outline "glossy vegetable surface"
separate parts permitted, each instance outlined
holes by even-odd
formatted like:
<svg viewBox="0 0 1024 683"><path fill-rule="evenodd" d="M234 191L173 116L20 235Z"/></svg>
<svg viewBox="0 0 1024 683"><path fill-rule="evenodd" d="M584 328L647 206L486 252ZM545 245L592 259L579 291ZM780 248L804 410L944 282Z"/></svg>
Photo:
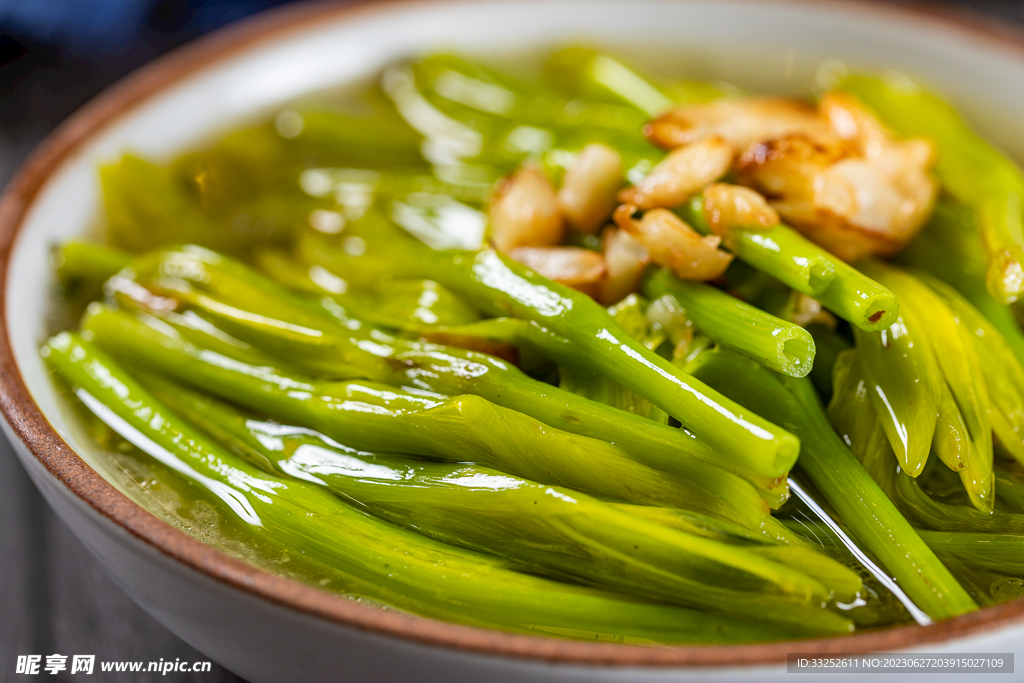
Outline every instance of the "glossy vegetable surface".
<svg viewBox="0 0 1024 683"><path fill-rule="evenodd" d="M1024 308L1013 303L1024 286L1024 173L945 103L905 77L846 76L817 99L745 94L727 84L665 79L588 46L568 46L549 54L536 69L444 52L396 61L361 86L300 101L165 162L127 154L101 167L103 245L79 240L54 247L53 264L67 305L54 320L76 321L40 348L56 382L112 464L118 487L171 522L271 571L390 608L465 624L583 639L660 644L757 642L943 620L1014 598L1024 578Z"/></svg>
<svg viewBox="0 0 1024 683"><path fill-rule="evenodd" d="M767 627L677 609L622 601L588 589L573 587L510 571L492 562L379 521L368 514L340 503L320 487L267 474L215 445L159 403L105 354L76 334L62 333L43 346L47 362L72 386L76 396L115 432L176 472L215 494L238 519L263 534L315 555L352 576L352 592L441 618L524 631L546 632L571 627L592 637L612 637L625 632L629 637L666 643L680 637L746 640L768 635Z"/></svg>

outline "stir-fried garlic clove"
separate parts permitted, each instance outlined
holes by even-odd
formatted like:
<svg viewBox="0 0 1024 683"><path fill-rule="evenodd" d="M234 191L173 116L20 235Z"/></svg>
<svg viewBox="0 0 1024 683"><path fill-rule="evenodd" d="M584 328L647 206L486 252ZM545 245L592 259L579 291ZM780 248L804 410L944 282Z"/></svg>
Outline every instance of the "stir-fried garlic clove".
<svg viewBox="0 0 1024 683"><path fill-rule="evenodd" d="M620 154L606 145L595 143L584 147L571 167L565 173L562 187L558 194L558 201L563 215L574 228L585 233L593 233L609 219L617 203L616 194L622 184L622 160Z"/></svg>
<svg viewBox="0 0 1024 683"><path fill-rule="evenodd" d="M855 142L866 156L874 156L877 150L892 143L888 133L876 118L864 109L853 96L846 93L831 92L824 95L819 104L820 115L827 122L832 133L844 139Z"/></svg>
<svg viewBox="0 0 1024 683"><path fill-rule="evenodd" d="M561 242L566 232L557 196L546 176L537 168L525 167L500 183L490 203L489 213L491 228L491 241L497 250L506 253L518 247L555 245Z"/></svg>
<svg viewBox="0 0 1024 683"><path fill-rule="evenodd" d="M779 223L778 213L768 203L762 195L749 188L737 185L722 183L717 183L704 188L704 206L703 211L705 219L712 232L719 236L728 244L732 229L740 227L749 228L768 228Z"/></svg>
<svg viewBox="0 0 1024 683"><path fill-rule="evenodd" d="M709 103L684 105L650 121L644 129L644 134L655 144L670 150L711 136L719 136L742 151L755 142L784 136L793 132L825 127L812 107L798 100L781 97L749 97L719 100Z"/></svg>
<svg viewBox="0 0 1024 683"><path fill-rule="evenodd" d="M588 249L562 246L558 247L519 247L509 251L509 257L537 273L551 280L576 289L594 298L598 296L601 283L605 275L606 267L601 254Z"/></svg>
<svg viewBox="0 0 1024 683"><path fill-rule="evenodd" d="M737 176L740 182L756 189L772 200L772 205L785 219L809 238L845 260L852 261L873 254L892 256L917 234L931 208L938 188L928 173L933 157L930 143L922 140L895 141L873 116L847 96L831 95L822 99L822 118L831 126L827 132L799 133L751 145L737 163Z"/></svg>
<svg viewBox="0 0 1024 683"><path fill-rule="evenodd" d="M598 300L607 307L617 303L633 292L637 291L645 269L650 262L650 256L646 247L624 230L608 227L603 234L604 250L603 254L606 267L606 275L601 284Z"/></svg>
<svg viewBox="0 0 1024 683"><path fill-rule="evenodd" d="M621 201L643 209L678 206L705 186L724 176L731 165L736 150L721 137L711 136L672 151L638 184L622 191L619 195Z"/></svg>
<svg viewBox="0 0 1024 683"><path fill-rule="evenodd" d="M722 275L734 256L718 249L722 238L712 235L702 236L672 212L662 208L647 210L639 220L632 218L637 207L627 204L617 208L614 215L615 223L647 248L652 262L670 269L681 279L703 281L716 279Z"/></svg>

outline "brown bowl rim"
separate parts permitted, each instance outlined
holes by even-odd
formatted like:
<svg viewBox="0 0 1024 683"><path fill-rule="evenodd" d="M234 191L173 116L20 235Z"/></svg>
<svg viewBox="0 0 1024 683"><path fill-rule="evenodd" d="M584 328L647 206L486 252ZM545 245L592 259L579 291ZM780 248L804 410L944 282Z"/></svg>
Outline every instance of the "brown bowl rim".
<svg viewBox="0 0 1024 683"><path fill-rule="evenodd" d="M790 652L823 655L893 651L980 633L1024 620L1024 598L926 626L905 626L838 637L764 644L679 646L660 647L571 641L462 626L364 605L247 564L197 540L146 511L93 471L61 438L34 401L15 362L8 332L6 310L9 260L20 229L36 195L60 165L99 132L146 99L210 65L271 38L299 31L321 21L397 11L413 2L420 5L426 0L387 0L383 2L317 2L277 8L212 33L143 66L103 92L64 121L32 153L0 196L0 410L13 431L48 471L97 512L159 552L219 582L277 604L345 626L421 644L492 655L571 664L665 667L729 667L785 663ZM897 16L939 26L968 38L994 41L1024 58L1024 33L971 13L928 5L892 6L873 0L828 0L814 4L838 5L878 14L880 19ZM811 4L812 0L781 0L783 4Z"/></svg>

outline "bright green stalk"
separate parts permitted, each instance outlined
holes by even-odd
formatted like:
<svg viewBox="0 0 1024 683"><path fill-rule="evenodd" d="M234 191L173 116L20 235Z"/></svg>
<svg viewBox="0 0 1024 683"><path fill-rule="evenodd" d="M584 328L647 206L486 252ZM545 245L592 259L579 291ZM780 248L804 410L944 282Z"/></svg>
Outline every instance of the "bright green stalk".
<svg viewBox="0 0 1024 683"><path fill-rule="evenodd" d="M968 338L972 340L992 410L989 415L992 429L1000 445L1019 462L1024 463L1024 371L1012 348L994 325L953 288L940 280L921 275L927 284L942 297L966 330Z"/></svg>
<svg viewBox="0 0 1024 683"><path fill-rule="evenodd" d="M935 552L951 554L965 563L1015 575L1024 574L1024 536L1016 535L957 532L919 531L922 538Z"/></svg>
<svg viewBox="0 0 1024 683"><path fill-rule="evenodd" d="M836 277L838 259L791 228L782 224L768 228L752 229L738 228L732 229L727 247L741 260L754 268L775 278L797 291L816 298L827 290ZM703 234L710 234L711 230L704 216L704 195L699 193L676 210L690 225Z"/></svg>
<svg viewBox="0 0 1024 683"><path fill-rule="evenodd" d="M160 314L160 319L173 327L172 334L179 334L188 342L271 373L287 357L289 366L332 379L365 378L447 394L475 394L506 408L519 411L560 430L620 445L641 463L686 477L694 505L714 509L750 505L744 516L730 511L729 518L755 520L762 526L768 520L756 495L776 509L788 499L786 479L772 479L744 470L733 472L722 469L722 460L688 432L572 394L526 376L514 366L491 356L455 348L405 341L374 331L370 337L352 334L351 326L303 328L234 308L193 293L185 300L240 336L272 349L278 356L269 356L217 328L193 311ZM275 293L267 291L260 301L269 302ZM213 273L209 272L199 280L213 281Z"/></svg>
<svg viewBox="0 0 1024 683"><path fill-rule="evenodd" d="M150 259L164 264L161 272L174 272L189 281L161 276L152 279L168 288L165 293L189 304L235 336L270 350L288 366L300 368L317 375L340 379L366 378L398 385L413 386L445 394L475 394L501 406L522 412L558 429L618 444L643 463L685 476L728 502L750 499L750 487L734 475L719 469L723 466L748 480L773 508L786 501L786 479L766 477L742 468L730 468L717 454L686 431L655 423L641 416L614 409L532 379L512 365L491 356L455 348L406 341L372 329L350 317L339 320L307 315L303 307L290 307L294 296L264 281L227 259L211 259L207 253L165 252L160 259ZM207 330L207 340L197 339L187 326L178 330L192 342L210 347L235 359L260 366L273 365L274 361L259 353L241 357L216 336L217 328ZM274 310L288 316L284 321L249 309L231 306L192 287L215 290L241 303L259 302L258 310ZM139 277L149 283L153 274L140 270ZM234 292L233 281L241 292Z"/></svg>
<svg viewBox="0 0 1024 683"><path fill-rule="evenodd" d="M737 524L709 516L690 510L629 504L616 504L617 508L633 516L688 533L725 542L740 544L766 544L787 542L794 537L784 535L780 538L777 533L779 530L772 517L766 519L766 525L759 530L753 530Z"/></svg>
<svg viewBox="0 0 1024 683"><path fill-rule="evenodd" d="M728 92L725 88L712 84L691 82L683 84L656 84L613 57L582 46L575 46L561 49L552 54L545 66L545 76L559 88L571 96L599 99L628 104L649 116L654 116L663 113L677 103L709 101L722 96Z"/></svg>
<svg viewBox="0 0 1024 683"><path fill-rule="evenodd" d="M409 386L445 394L474 394L498 405L523 413L560 430L620 445L637 461L688 478L691 483L727 502L753 501L751 483L759 496L777 509L788 498L785 481L774 480L742 469L732 474L717 455L689 433L534 380L510 364L495 357L455 348L410 342L376 332L371 340L347 337L324 330L320 336L295 335L290 338L280 333L284 326L250 316L226 306L203 306L202 297L192 301L240 336L258 344L267 344L282 358L290 358L296 366L330 377L364 377L397 385ZM348 368L358 368L358 374L345 374Z"/></svg>
<svg viewBox="0 0 1024 683"><path fill-rule="evenodd" d="M623 600L594 590L566 585L508 570L473 553L454 548L395 527L345 505L317 486L269 475L211 443L159 403L104 353L77 335L64 332L48 342L41 350L48 363L68 382L85 405L123 437L202 488L215 494L239 520L257 532L351 574L362 596L436 618L521 631L571 633L586 638L625 638L659 642L685 640L727 642L766 639L784 636L754 622Z"/></svg>
<svg viewBox="0 0 1024 683"><path fill-rule="evenodd" d="M118 249L89 242L73 240L65 243L53 252L53 263L60 281L67 290L81 283L86 283L96 287L130 263L132 255Z"/></svg>
<svg viewBox="0 0 1024 683"><path fill-rule="evenodd" d="M802 328L760 310L716 288L700 283L683 281L664 269L657 269L647 275L641 289L647 297L654 299L669 294L680 304L693 324L715 342L753 359L774 370L796 377L804 377L810 372L814 358L814 342L810 334Z"/></svg>
<svg viewBox="0 0 1024 683"><path fill-rule="evenodd" d="M808 380L789 378L727 351L717 350L702 353L690 366L695 374L784 424L801 438L804 445L799 466L838 514L855 539L878 558L912 600L933 619L942 619L977 609L975 603L931 551L832 429Z"/></svg>
<svg viewBox="0 0 1024 683"><path fill-rule="evenodd" d="M399 318L384 314L364 305L347 291L339 292L337 288L327 289L324 274L337 278L318 265L306 266L279 252L262 252L259 259L260 269L276 282L292 289L320 296L328 295L339 302L356 317L382 327L419 334L421 338L438 343L503 356L506 350L500 345L510 345L517 348L521 359L524 350L552 359L560 365L586 371L586 365L582 363L569 342L534 321L503 317L486 319L478 322L455 325L428 325L407 317ZM302 247L308 260L317 261L331 256L324 254L321 248L306 242Z"/></svg>
<svg viewBox="0 0 1024 683"><path fill-rule="evenodd" d="M465 162L489 164L508 172L528 158L540 157L554 169L563 165L558 158L571 158L588 143L601 142L617 150L629 168L643 161L647 169L661 159L663 153L647 141L641 133L644 117L632 107L582 100L568 101L558 94L471 64L461 58L435 56L403 66L391 67L384 72L381 84L397 110L410 126L424 134L430 145Z"/></svg>
<svg viewBox="0 0 1024 683"><path fill-rule="evenodd" d="M1024 289L1024 175L1016 164L971 129L952 106L905 77L881 78L856 75L845 78L840 87L856 95L879 114L883 121L901 135L926 137L934 141L939 151L935 170L945 190L962 203L972 208L979 216L982 236L989 258L986 280L988 290L998 303L1007 304L1016 300Z"/></svg>
<svg viewBox="0 0 1024 683"><path fill-rule="evenodd" d="M956 472L960 472L967 468L972 448L969 433L952 393L946 383L942 383L938 407L936 427L932 442L932 450L947 467Z"/></svg>
<svg viewBox="0 0 1024 683"><path fill-rule="evenodd" d="M599 373L591 371L580 371L567 367L559 367L558 372L560 388L595 401L665 424L669 424L669 416L642 397ZM649 349L656 350L666 341L666 332L659 326L653 329L647 315L649 305L646 300L636 294L631 294L610 308L609 312L625 331Z"/></svg>
<svg viewBox="0 0 1024 683"><path fill-rule="evenodd" d="M985 284L985 275L988 259L978 233L978 217L971 209L941 200L936 205L927 226L898 256L899 262L947 283L954 288L996 328L1013 351L1020 363L1024 363L1024 334L1010 309L999 303L989 294Z"/></svg>
<svg viewBox="0 0 1024 683"><path fill-rule="evenodd" d="M834 280L825 291L815 297L822 305L860 330L867 332L883 330L895 323L900 309L897 297L889 290L846 263L837 259L835 263L836 273Z"/></svg>
<svg viewBox="0 0 1024 683"><path fill-rule="evenodd" d="M938 502L926 493L917 481L899 470L898 462L881 427L867 394L867 382L856 351L852 350L842 353L835 367L835 394L828 410L829 419L860 462L906 517L917 525L937 530L952 531L969 530L996 533L1024 533L1024 514L1013 514L1000 511L986 512L971 507Z"/></svg>
<svg viewBox="0 0 1024 683"><path fill-rule="evenodd" d="M913 275L879 263L871 263L864 266L899 297L906 312L913 311L914 315L906 317L910 335L927 343L930 347L941 371L939 382L938 424L945 438L936 440L933 445L938 455L953 469L960 472L966 489L975 505L983 511L991 511L993 506L992 443L989 398L981 363L970 332L941 296ZM949 438L954 431L962 436L955 439ZM930 372L926 367L918 367L920 372Z"/></svg>
<svg viewBox="0 0 1024 683"><path fill-rule="evenodd" d="M662 525L725 542L739 543L750 552L765 557L771 558L789 566L800 567L802 571L817 578L841 593L852 596L863 589L861 579L847 567L812 549L812 545L799 534L792 532L774 518L770 518L772 524L765 527L760 533L747 530L742 527L687 511L649 506L619 505L630 514Z"/></svg>
<svg viewBox="0 0 1024 683"><path fill-rule="evenodd" d="M741 261L773 277L797 291L814 298L834 313L862 330L873 331L884 329L894 322L899 310L897 299L888 289L822 248L814 244L786 225L779 224L766 229L736 229L732 231L727 246ZM705 219L703 194L698 194L677 210L698 231L708 235L711 231Z"/></svg>
<svg viewBox="0 0 1024 683"><path fill-rule="evenodd" d="M926 464L935 430L943 380L939 364L925 332L927 323L916 308L903 306L896 322L881 332L871 333L855 329L854 334L859 356L870 385L868 389L869 396L904 471L913 476L918 476ZM903 282L880 264L868 263L869 274L889 278L890 284Z"/></svg>
<svg viewBox="0 0 1024 683"><path fill-rule="evenodd" d="M560 129L588 128L599 136L604 128L628 133L641 139L641 129L647 118L631 106L576 98L570 99L531 80L522 80L459 56L448 54L435 54L414 62L410 67L423 86L422 91L429 100L454 118L469 118L468 108L479 118L491 118L505 124Z"/></svg>
<svg viewBox="0 0 1024 683"><path fill-rule="evenodd" d="M800 445L793 436L757 416L745 413L740 406L700 383L626 334L604 309L586 295L543 278L490 248L477 252L435 252L399 235L367 250L365 257L353 257L327 247L317 250L318 264L336 273L345 274L354 260L365 273L376 259L377 270L401 276L433 279L458 292L484 312L533 320L570 343L580 363L602 373L645 398L675 418L724 457L771 478L783 475L794 463Z"/></svg>
<svg viewBox="0 0 1024 683"><path fill-rule="evenodd" d="M688 478L643 466L618 446L554 429L523 414L494 405L478 396L464 395L450 398L424 392L411 392L371 382L323 382L276 371L272 368L251 366L195 346L118 311L96 306L88 314L82 325L106 349L239 404L321 432L353 446L381 452L398 452L451 461L472 461L533 480L572 487L631 502L688 507L698 502L710 513L756 528L768 509L752 487L732 488L733 492L747 490L748 500L726 500L708 492Z"/></svg>
<svg viewBox="0 0 1024 683"><path fill-rule="evenodd" d="M174 409L226 445L243 453L255 451L282 473L321 484L381 518L438 540L508 559L525 570L578 580L636 595L763 618L798 624L804 618L818 630L845 630L842 623L812 604L833 592L788 564L786 552L769 561L760 553L669 528L632 516L619 507L568 489L539 484L474 465L430 463L399 456L377 455L356 451L308 430L250 419L236 411L167 382L150 378L144 382ZM841 601L854 598L860 587L849 570L828 561L799 555L793 559L809 562L818 574L829 577L842 593Z"/></svg>

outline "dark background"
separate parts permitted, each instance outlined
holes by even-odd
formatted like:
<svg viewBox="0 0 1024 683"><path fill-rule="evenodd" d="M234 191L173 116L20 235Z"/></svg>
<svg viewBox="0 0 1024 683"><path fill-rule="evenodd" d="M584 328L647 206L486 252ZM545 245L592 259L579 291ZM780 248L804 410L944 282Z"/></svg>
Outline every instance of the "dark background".
<svg viewBox="0 0 1024 683"><path fill-rule="evenodd" d="M0 185L6 184L26 155L64 118L108 85L140 65L200 35L289 0L0 0ZM208 659L175 637L124 596L82 546L48 509L20 466L5 440L0 436L0 681L23 679L13 673L17 654L95 654L98 660L154 661L158 659L192 661ZM975 9L1007 24L1024 24L1024 0L957 1L938 4ZM92 680L233 682L241 680L215 665L212 673L162 676L150 673L111 675L104 679L97 669Z"/></svg>

